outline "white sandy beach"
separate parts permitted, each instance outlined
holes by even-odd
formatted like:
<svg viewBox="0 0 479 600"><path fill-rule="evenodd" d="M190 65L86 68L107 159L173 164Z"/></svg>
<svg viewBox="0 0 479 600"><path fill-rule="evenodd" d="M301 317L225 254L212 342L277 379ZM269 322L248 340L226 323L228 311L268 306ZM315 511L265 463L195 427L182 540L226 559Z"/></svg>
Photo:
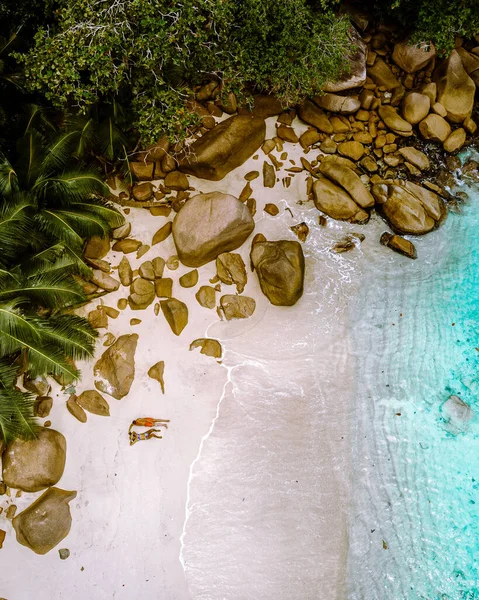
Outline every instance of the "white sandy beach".
<svg viewBox="0 0 479 600"><path fill-rule="evenodd" d="M79 491L71 506L74 526L59 548L70 548L70 559L61 562L56 548L43 557L16 543L11 526L1 514L0 527L9 530L0 557L0 596L8 600L107 599L143 598L147 600L283 600L343 599L348 522L350 441L348 429L354 390L354 363L349 354L348 306L360 279L361 264L369 248L378 244L379 223L360 227L328 220L328 227L318 226L318 211L306 199L305 172L295 175L288 190L280 182L287 173L280 171L274 189L263 188L261 176L251 184L257 204L255 233L262 232L269 239L297 239L288 227L306 220L311 232L303 247L306 258L305 295L291 308L272 306L261 293L255 274L249 271L249 239L240 250L250 277L244 293L256 299L256 311L250 319L230 322L220 321L216 311L200 307L193 294L215 274L214 262L199 269L200 279L196 288L183 289L176 280L191 269L183 266L164 275L174 278L173 296L187 303L190 322L178 338L171 331L162 314L155 316L152 305L144 311L124 310L116 320L109 319L109 330L115 335L139 333L135 380L129 395L120 402L107 396L111 418L89 415L87 424L80 424L65 408L66 395L54 387L54 408L49 419L68 439L67 466L58 487ZM218 183L190 178L190 184L200 192L221 191L238 196L245 183L244 174L253 170L262 171L264 156L260 149L257 161L253 158ZM143 415L172 420L162 439L129 446L127 431L132 420ZM167 219L153 216L145 209L132 209L127 219L133 224L131 236L147 244ZM222 364L189 349L190 342L203 336L221 340L225 354ZM338 256L328 250L349 231L361 231L367 236L360 248ZM130 254L133 269L158 255L166 259L176 253L171 236L138 260ZM148 377L147 370L160 359L165 361L165 396L158 382ZM82 366L82 379L76 391L94 389L92 363ZM117 299L128 296L128 289L122 288L94 302L116 307ZM284 143L288 156L284 168L302 155L301 146ZM26 494L14 500L19 512L40 494ZM267 201L277 204L281 213L273 218L261 210ZM115 268L123 255L112 251L107 258ZM267 138L273 136L275 118L269 119ZM98 343L97 356L103 352L103 329ZM300 134L306 127L296 120L293 127ZM235 288L222 285L222 293L235 293ZM130 326L130 318L143 319L140 325ZM3 496L0 507L12 501Z"/></svg>

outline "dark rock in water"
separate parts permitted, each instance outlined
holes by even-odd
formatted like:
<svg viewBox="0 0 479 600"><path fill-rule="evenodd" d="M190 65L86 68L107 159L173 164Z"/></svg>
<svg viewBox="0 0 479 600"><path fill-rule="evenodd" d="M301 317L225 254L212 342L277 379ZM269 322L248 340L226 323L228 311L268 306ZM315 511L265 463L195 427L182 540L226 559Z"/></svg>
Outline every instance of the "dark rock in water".
<svg viewBox="0 0 479 600"><path fill-rule="evenodd" d="M60 479L64 471L66 456L66 439L60 432L50 429L40 429L36 439L30 440L24 440L18 439L8 444L2 458L3 480L7 486L29 492L39 491L57 483Z"/></svg>
<svg viewBox="0 0 479 600"><path fill-rule="evenodd" d="M16 532L18 543L28 547L38 554L46 554L67 536L71 527L71 518L69 502L76 497L76 491L67 491L53 487L45 492L30 506L13 519L13 526Z"/></svg>
<svg viewBox="0 0 479 600"><path fill-rule="evenodd" d="M474 410L457 395L451 395L442 405L440 410L445 423L446 430L455 435L465 431L474 417Z"/></svg>
<svg viewBox="0 0 479 600"><path fill-rule="evenodd" d="M121 335L115 343L106 350L95 365L94 370L95 377L102 377L101 381L95 381L95 385L97 389L112 396L117 399L121 399L129 393L135 374L135 365L134 358L138 340L138 334Z"/></svg>
<svg viewBox="0 0 479 600"><path fill-rule="evenodd" d="M293 306L303 294L304 274L304 257L301 244L295 241L282 240L270 242L257 242L252 245L250 256L252 264L257 273L262 291L272 304L279 306Z"/></svg>
<svg viewBox="0 0 479 600"><path fill-rule="evenodd" d="M194 142L191 146L178 157L180 171L204 179L217 181L222 179L231 171L241 165L257 151L265 139L266 128L264 120L260 117L247 115L236 115L223 121Z"/></svg>
<svg viewBox="0 0 479 600"><path fill-rule="evenodd" d="M218 192L213 192L206 194L199 194L188 201L175 217L173 225L173 235L179 258L183 264L192 267L199 267L214 259L223 252L234 250L242 244L254 229L254 222L248 208L235 197Z"/></svg>
<svg viewBox="0 0 479 600"><path fill-rule="evenodd" d="M413 259L417 259L417 254L416 249L413 243L398 235L395 235L388 232L384 232L381 236L380 243L403 255Z"/></svg>

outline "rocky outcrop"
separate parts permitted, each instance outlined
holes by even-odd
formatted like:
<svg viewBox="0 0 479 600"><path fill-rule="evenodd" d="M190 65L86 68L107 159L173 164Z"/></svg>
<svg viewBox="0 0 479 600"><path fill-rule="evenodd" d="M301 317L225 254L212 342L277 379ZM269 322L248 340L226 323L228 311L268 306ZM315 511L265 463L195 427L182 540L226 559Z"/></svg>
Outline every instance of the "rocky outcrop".
<svg viewBox="0 0 479 600"><path fill-rule="evenodd" d="M48 490L30 506L13 519L12 523L16 533L17 541L37 553L42 555L47 553L62 541L69 534L72 519L68 503L76 497L76 491L67 491L53 487Z"/></svg>
<svg viewBox="0 0 479 600"><path fill-rule="evenodd" d="M179 258L183 264L192 267L199 267L214 259L221 253L233 250L240 247L254 229L254 222L251 215L246 206L233 196L217 192L205 194L200 194L192 198L184 205L176 216L173 223L173 235Z"/></svg>
<svg viewBox="0 0 479 600"><path fill-rule="evenodd" d="M313 184L313 196L315 204L318 209L334 219L342 220L354 223L363 223L367 222L369 218L369 214L359 206L345 190L331 181L327 178L323 177Z"/></svg>
<svg viewBox="0 0 479 600"><path fill-rule="evenodd" d="M351 114L359 110L361 104L358 99L348 96L342 96L330 93L328 93L314 97L313 100L320 108L342 114Z"/></svg>
<svg viewBox="0 0 479 600"><path fill-rule="evenodd" d="M180 171L204 179L217 181L223 178L232 170L240 166L258 150L265 138L266 127L263 119L255 116L243 115L236 115L221 122L188 147L178 158Z"/></svg>
<svg viewBox="0 0 479 600"><path fill-rule="evenodd" d="M135 363L134 358L138 340L138 334L121 335L113 345L106 350L94 366L94 376L102 379L95 381L95 387L100 391L108 394L119 400L128 394L134 379L135 373Z"/></svg>
<svg viewBox="0 0 479 600"><path fill-rule="evenodd" d="M349 57L349 63L348 68L342 76L335 81L326 83L323 87L324 92L337 92L362 86L366 81L366 60L367 50L366 46L355 29L351 27L350 36L355 49Z"/></svg>
<svg viewBox="0 0 479 600"><path fill-rule="evenodd" d="M9 443L4 453L2 466L4 483L9 487L29 492L37 492L57 483L63 474L66 457L66 438L59 432L52 429L43 428L38 431L37 439L27 440L18 439Z"/></svg>
<svg viewBox="0 0 479 600"><path fill-rule="evenodd" d="M278 306L293 306L303 294L305 262L301 244L295 241L279 240L281 241L263 241L257 242L252 245L250 256L252 265L256 271L262 291L271 303Z"/></svg>
<svg viewBox="0 0 479 600"><path fill-rule="evenodd" d="M395 44L392 56L393 61L404 71L407 73L414 73L426 67L429 62L436 56L435 44L423 42L419 44L412 44L410 45L408 40L406 40Z"/></svg>
<svg viewBox="0 0 479 600"><path fill-rule="evenodd" d="M466 72L463 66L461 58L457 51L453 50L448 58L443 60L438 67L434 70L433 78L437 85L437 100L443 105L447 112L447 116L448 120L454 123L461 123L471 114L474 102L475 88L474 82Z"/></svg>

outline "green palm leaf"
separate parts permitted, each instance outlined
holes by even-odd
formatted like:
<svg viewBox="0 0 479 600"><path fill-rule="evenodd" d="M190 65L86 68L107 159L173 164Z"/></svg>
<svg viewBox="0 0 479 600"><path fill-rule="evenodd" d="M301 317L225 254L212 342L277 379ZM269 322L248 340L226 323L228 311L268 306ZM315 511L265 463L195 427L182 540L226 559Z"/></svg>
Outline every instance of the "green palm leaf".
<svg viewBox="0 0 479 600"><path fill-rule="evenodd" d="M24 281L20 283L16 282L11 282L0 288L0 302L8 300L17 299L19 303L27 301L33 301L42 307L53 308L60 306L67 306L81 302L86 299L80 287L72 278L68 273L52 271L37 274L28 278Z"/></svg>
<svg viewBox="0 0 479 600"><path fill-rule="evenodd" d="M49 342L54 344L60 348L65 355L73 360L92 358L94 354L95 342L97 333L91 326L89 322L85 319L76 315L59 315L50 318L43 323L42 328L43 333L42 337Z"/></svg>
<svg viewBox="0 0 479 600"><path fill-rule="evenodd" d="M80 171L76 170L57 175L40 177L35 183L33 190L36 196L44 202L48 202L51 206L53 202L63 206L67 206L73 202L78 202L96 193L102 194L107 192L107 188L102 180L95 171Z"/></svg>
<svg viewBox="0 0 479 600"><path fill-rule="evenodd" d="M91 274L91 270L84 262L80 254L63 242L58 243L32 255L22 264L22 272L28 276L37 274L41 272L61 271L78 274L89 277ZM0 269L0 280L2 273Z"/></svg>
<svg viewBox="0 0 479 600"><path fill-rule="evenodd" d="M116 126L114 117L110 116L101 122L98 127L98 140L101 151L104 156L111 161L115 161L121 153L122 146L126 143L125 137L118 127Z"/></svg>
<svg viewBox="0 0 479 600"><path fill-rule="evenodd" d="M14 388L4 388L0 387L0 439L7 443L17 438L28 439L32 439L36 437L36 427L33 414L34 398L32 394L20 391Z"/></svg>
<svg viewBox="0 0 479 600"><path fill-rule="evenodd" d="M73 207L87 211L98 216L99 217L112 228L116 228L124 224L125 218L112 204L100 198L91 198L80 203L73 203Z"/></svg>
<svg viewBox="0 0 479 600"><path fill-rule="evenodd" d="M15 171L10 163L4 155L0 152L0 194L8 198L14 194L19 191L18 179L17 175Z"/></svg>
<svg viewBox="0 0 479 600"><path fill-rule="evenodd" d="M77 131L67 131L61 133L46 149L46 153L42 165L42 171L48 173L56 168L63 168L71 158L75 144L79 135Z"/></svg>
<svg viewBox="0 0 479 600"><path fill-rule="evenodd" d="M32 222L30 214L32 206L28 198L17 195L14 202L3 202L0 206L0 266L5 267L28 246L32 226Z"/></svg>

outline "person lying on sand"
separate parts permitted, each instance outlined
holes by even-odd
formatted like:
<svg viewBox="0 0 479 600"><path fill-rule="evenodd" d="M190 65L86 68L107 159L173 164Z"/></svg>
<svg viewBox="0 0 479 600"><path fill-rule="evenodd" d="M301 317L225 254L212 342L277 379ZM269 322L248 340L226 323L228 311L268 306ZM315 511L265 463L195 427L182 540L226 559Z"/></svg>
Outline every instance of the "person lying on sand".
<svg viewBox="0 0 479 600"><path fill-rule="evenodd" d="M167 428L168 426L169 420L157 419L146 417L144 418L135 419L131 424L128 432L130 441L130 445L134 445L136 442L141 441L148 440L152 438L162 439L162 436L156 435L156 433L161 433L161 430L153 428L155 426ZM151 427L148 431L140 433L133 430L133 426L146 427Z"/></svg>

